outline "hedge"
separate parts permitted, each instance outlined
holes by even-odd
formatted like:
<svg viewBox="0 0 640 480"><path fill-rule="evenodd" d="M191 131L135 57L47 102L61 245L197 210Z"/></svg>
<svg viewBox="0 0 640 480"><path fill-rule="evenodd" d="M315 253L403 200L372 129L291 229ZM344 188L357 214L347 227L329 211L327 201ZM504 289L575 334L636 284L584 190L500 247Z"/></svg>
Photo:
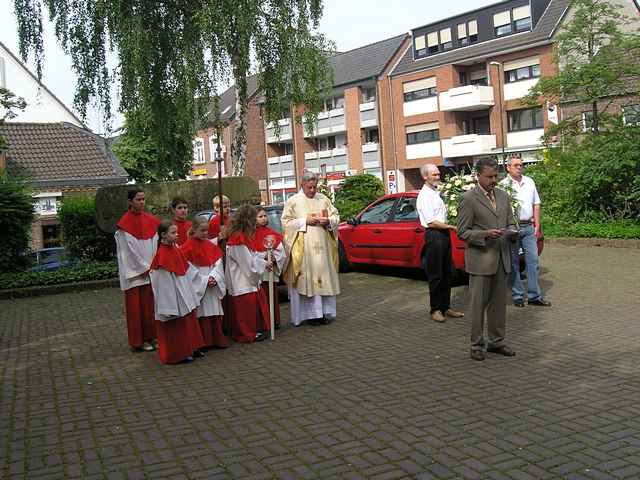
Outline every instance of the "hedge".
<svg viewBox="0 0 640 480"><path fill-rule="evenodd" d="M71 257L89 261L93 260L106 261L115 257L115 239L113 235L104 233L97 227L96 218L95 198L91 196L71 196L65 198L58 213L63 228L64 244Z"/></svg>
<svg viewBox="0 0 640 480"><path fill-rule="evenodd" d="M92 261L90 262L81 262L69 267L62 268L55 271L31 272L32 271L0 274L0 284L3 289L11 289L37 286L58 285L58 284L84 282L88 281L97 280L112 279L118 277L118 269L116 261L103 262Z"/></svg>
<svg viewBox="0 0 640 480"><path fill-rule="evenodd" d="M640 239L640 223L629 221L614 221L606 223L584 222L566 222L543 219L542 223L544 235L548 237L592 238L615 239Z"/></svg>

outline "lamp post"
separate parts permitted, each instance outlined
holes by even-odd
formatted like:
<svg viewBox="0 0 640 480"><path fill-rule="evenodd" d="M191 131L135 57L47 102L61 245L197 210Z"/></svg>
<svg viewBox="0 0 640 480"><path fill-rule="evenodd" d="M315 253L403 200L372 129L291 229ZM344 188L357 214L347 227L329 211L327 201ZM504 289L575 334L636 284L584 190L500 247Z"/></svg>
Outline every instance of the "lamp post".
<svg viewBox="0 0 640 480"><path fill-rule="evenodd" d="M495 61L491 61L490 65L498 67L498 97L500 108L500 120L501 136L502 158L503 166L506 160L505 147L505 137L503 111L504 109L502 97L503 83L503 73L502 69L503 67L502 63Z"/></svg>

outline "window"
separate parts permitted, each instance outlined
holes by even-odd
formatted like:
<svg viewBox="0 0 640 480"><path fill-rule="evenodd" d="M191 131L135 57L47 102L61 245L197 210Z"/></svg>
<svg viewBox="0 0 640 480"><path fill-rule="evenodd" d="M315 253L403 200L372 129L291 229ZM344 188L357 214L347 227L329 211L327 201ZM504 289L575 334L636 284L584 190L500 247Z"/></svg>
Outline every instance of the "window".
<svg viewBox="0 0 640 480"><path fill-rule="evenodd" d="M478 38L477 31L477 20L473 20L466 23L462 23L457 25L457 32L458 46L463 47L473 43L477 42Z"/></svg>
<svg viewBox="0 0 640 480"><path fill-rule="evenodd" d="M531 24L530 5L525 5L520 7L514 8L512 11L512 16L516 32L520 32L532 29L531 28Z"/></svg>
<svg viewBox="0 0 640 480"><path fill-rule="evenodd" d="M511 24L511 12L508 10L494 14L493 19L494 28L496 36L500 36L505 35L511 33L512 29Z"/></svg>
<svg viewBox="0 0 640 480"><path fill-rule="evenodd" d="M362 134L363 144L379 143L379 133L377 128L373 128L375 129L367 129L363 130L363 136Z"/></svg>
<svg viewBox="0 0 640 480"><path fill-rule="evenodd" d="M375 101L376 97L376 88L374 87L363 87L361 88L362 96L362 103L367 103Z"/></svg>
<svg viewBox="0 0 640 480"><path fill-rule="evenodd" d="M507 111L508 119L508 123L509 131L512 132L526 130L543 128L542 108L541 107L526 109Z"/></svg>
<svg viewBox="0 0 640 480"><path fill-rule="evenodd" d="M523 80L526 80L540 77L540 64L535 64L537 65L532 65L518 68L516 69L505 71L505 83L511 83Z"/></svg>
<svg viewBox="0 0 640 480"><path fill-rule="evenodd" d="M405 130L406 136L406 141L407 145L410 145L426 143L435 142L439 140L439 122L431 122L422 124L407 126Z"/></svg>
<svg viewBox="0 0 640 480"><path fill-rule="evenodd" d="M426 55L426 40L425 35L419 35L414 38L414 43L415 57L421 57Z"/></svg>
<svg viewBox="0 0 640 480"><path fill-rule="evenodd" d="M396 198L390 198L382 201L374 205L361 214L360 219L360 223L374 224L381 223L385 223L388 219L390 213L395 203Z"/></svg>
<svg viewBox="0 0 640 480"><path fill-rule="evenodd" d="M193 142L193 164L200 164L205 162L204 149L204 140L200 138L196 138Z"/></svg>
<svg viewBox="0 0 640 480"><path fill-rule="evenodd" d="M583 132L586 132L593 131L593 111L586 111L582 113L582 128Z"/></svg>
<svg viewBox="0 0 640 480"><path fill-rule="evenodd" d="M327 137L321 137L317 139L318 145L318 151L321 151L332 150L336 148L336 137L334 136L331 136Z"/></svg>
<svg viewBox="0 0 640 480"><path fill-rule="evenodd" d="M440 44L442 48L442 50L447 50L453 47L453 45L451 35L451 30L450 28L446 28L441 30L440 31Z"/></svg>
<svg viewBox="0 0 640 480"><path fill-rule="evenodd" d="M410 82L403 84L404 97L404 101L408 102L437 96L436 79L434 76L429 78Z"/></svg>
<svg viewBox="0 0 640 480"><path fill-rule="evenodd" d="M344 97L342 96L338 96L336 97L332 97L325 99L324 104L324 109L325 111L342 108L344 107Z"/></svg>
<svg viewBox="0 0 640 480"><path fill-rule="evenodd" d="M284 203L284 192L280 191L273 191L271 192L272 200L272 204L280 204Z"/></svg>
<svg viewBox="0 0 640 480"><path fill-rule="evenodd" d="M418 220L418 215L416 207L416 197L403 197L398 204L393 220L397 222L415 221Z"/></svg>
<svg viewBox="0 0 640 480"><path fill-rule="evenodd" d="M640 126L640 104L633 105L627 105L622 108L623 118L623 123L626 125Z"/></svg>

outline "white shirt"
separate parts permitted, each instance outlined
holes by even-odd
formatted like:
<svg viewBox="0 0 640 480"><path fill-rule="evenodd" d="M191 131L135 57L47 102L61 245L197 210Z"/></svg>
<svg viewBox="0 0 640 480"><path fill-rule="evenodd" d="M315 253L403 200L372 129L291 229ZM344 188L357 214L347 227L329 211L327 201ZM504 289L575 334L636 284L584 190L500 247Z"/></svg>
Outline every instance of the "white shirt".
<svg viewBox="0 0 640 480"><path fill-rule="evenodd" d="M533 219L533 209L534 205L540 205L541 201L536 188L535 183L532 178L522 175L521 181L519 182L514 179L509 174L499 183L502 185L507 185L511 183L516 194L519 204L519 221L529 221Z"/></svg>
<svg viewBox="0 0 640 480"><path fill-rule="evenodd" d="M429 228L429 222L438 221L442 223L446 223L446 207L438 191L425 184L422 188L418 196L416 206L419 216L421 225L425 228Z"/></svg>

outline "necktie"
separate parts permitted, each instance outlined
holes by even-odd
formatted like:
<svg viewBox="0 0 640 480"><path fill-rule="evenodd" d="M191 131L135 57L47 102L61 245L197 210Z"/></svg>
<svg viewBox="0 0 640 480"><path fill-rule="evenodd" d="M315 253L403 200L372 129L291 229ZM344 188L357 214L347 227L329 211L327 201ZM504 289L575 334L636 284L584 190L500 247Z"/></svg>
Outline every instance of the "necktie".
<svg viewBox="0 0 640 480"><path fill-rule="evenodd" d="M494 210L498 209L497 208L494 193L492 190L491 192L487 192L487 197L489 200Z"/></svg>

